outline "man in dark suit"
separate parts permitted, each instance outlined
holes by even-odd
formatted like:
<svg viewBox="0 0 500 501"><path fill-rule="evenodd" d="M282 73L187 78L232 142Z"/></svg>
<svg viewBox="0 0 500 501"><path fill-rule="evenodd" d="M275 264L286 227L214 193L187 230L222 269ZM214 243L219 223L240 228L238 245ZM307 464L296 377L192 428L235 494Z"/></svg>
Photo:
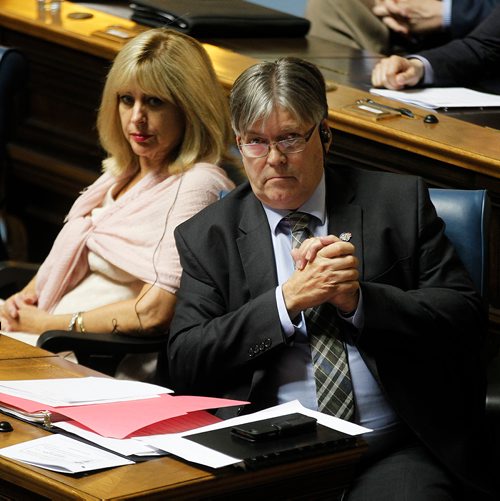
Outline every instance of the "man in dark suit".
<svg viewBox="0 0 500 501"><path fill-rule="evenodd" d="M487 18L465 38L454 40L442 46L420 52L406 58L394 55L383 59L376 65L372 73L372 84L377 87L384 87L397 90L418 85L451 86L471 86L489 92L500 93L500 6L495 8Z"/></svg>
<svg viewBox="0 0 500 501"><path fill-rule="evenodd" d="M332 140L325 118L328 110L324 80L316 66L291 57L252 66L236 80L231 95L232 122L249 181L178 228L175 233L183 271L168 347L171 383L175 392L245 399L252 403L238 412L247 412L298 398L306 407L323 409L339 400L316 387L315 324L309 313L319 307L322 319L330 323L327 339L342 347L336 358L347 356L349 366L339 385L345 392L340 402L349 412L324 410L348 418L375 430L365 436L369 444L368 454L346 499L427 501L431 499L458 499L460 492L478 482L474 469L481 461L476 428L481 425L484 396L479 360L484 318L477 293L443 232L443 222L437 217L424 184L419 178L339 167L325 168L324 161ZM307 223L302 244L293 222L298 211ZM328 369L327 378L340 376L338 369ZM299 246L292 251L292 235Z"/></svg>

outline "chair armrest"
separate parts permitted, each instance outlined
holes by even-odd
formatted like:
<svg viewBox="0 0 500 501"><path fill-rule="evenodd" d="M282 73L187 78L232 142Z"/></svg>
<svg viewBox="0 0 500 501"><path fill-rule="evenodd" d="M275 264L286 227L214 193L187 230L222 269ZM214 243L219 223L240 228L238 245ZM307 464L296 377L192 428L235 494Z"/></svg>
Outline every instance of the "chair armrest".
<svg viewBox="0 0 500 501"><path fill-rule="evenodd" d="M79 353L111 355L123 355L131 353L149 353L158 352L165 348L167 340L167 335L157 336L132 336L114 333L105 334L91 333L85 333L61 330L51 330L42 334L37 341L37 346L44 349L56 353L64 351L74 351L78 358Z"/></svg>
<svg viewBox="0 0 500 501"><path fill-rule="evenodd" d="M494 359L489 362L487 370L487 380L488 382L486 400L486 410L487 416L494 422L498 424L500 430L500 356L497 355Z"/></svg>
<svg viewBox="0 0 500 501"><path fill-rule="evenodd" d="M51 330L42 334L37 341L37 346L54 353L73 352L80 364L108 375L114 376L121 361L126 354L158 353L159 360L163 358L168 338L168 334L160 336L133 336L111 333L107 334L89 333L60 330ZM166 369L162 369L161 374L166 374Z"/></svg>

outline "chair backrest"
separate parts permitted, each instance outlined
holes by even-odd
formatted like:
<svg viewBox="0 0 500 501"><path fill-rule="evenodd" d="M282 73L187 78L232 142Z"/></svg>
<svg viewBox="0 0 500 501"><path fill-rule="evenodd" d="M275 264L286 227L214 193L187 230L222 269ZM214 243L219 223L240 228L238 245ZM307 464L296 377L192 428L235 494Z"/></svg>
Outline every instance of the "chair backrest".
<svg viewBox="0 0 500 501"><path fill-rule="evenodd" d="M3 46L0 46L0 146L3 148L8 138L8 135L12 127L10 114L12 109L13 98L18 91L22 88L27 79L28 71L28 64L23 54L16 49Z"/></svg>
<svg viewBox="0 0 500 501"><path fill-rule="evenodd" d="M0 260L4 260L8 258L9 253L7 248L8 228L7 221L3 213L4 205L5 201L7 180L6 176L7 164L7 156L6 147L9 136L13 129L12 111L14 98L16 94L23 86L27 78L27 62L23 55L16 49L0 46Z"/></svg>
<svg viewBox="0 0 500 501"><path fill-rule="evenodd" d="M474 190L444 189L430 188L429 193L438 215L444 221L446 226L445 233L454 246L458 254L471 277L478 291L487 302L488 294L489 256L489 230L491 209L488 195L486 190Z"/></svg>

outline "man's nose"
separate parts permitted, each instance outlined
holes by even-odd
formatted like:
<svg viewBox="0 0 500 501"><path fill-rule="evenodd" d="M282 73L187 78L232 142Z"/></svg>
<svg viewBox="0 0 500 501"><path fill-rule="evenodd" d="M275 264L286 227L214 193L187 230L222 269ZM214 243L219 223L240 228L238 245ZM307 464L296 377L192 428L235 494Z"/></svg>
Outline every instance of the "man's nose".
<svg viewBox="0 0 500 501"><path fill-rule="evenodd" d="M286 160L286 155L283 154L278 148L277 144L275 143L270 143L269 147L269 151L268 155L267 160L269 164L275 164L284 163Z"/></svg>

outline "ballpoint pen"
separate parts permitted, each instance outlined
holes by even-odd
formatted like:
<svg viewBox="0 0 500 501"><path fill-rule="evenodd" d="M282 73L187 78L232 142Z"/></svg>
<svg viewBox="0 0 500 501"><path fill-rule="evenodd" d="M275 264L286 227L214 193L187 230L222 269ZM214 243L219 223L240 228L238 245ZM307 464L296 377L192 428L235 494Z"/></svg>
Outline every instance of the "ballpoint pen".
<svg viewBox="0 0 500 501"><path fill-rule="evenodd" d="M377 102L371 99L367 98L368 99L362 99L358 100L361 104L361 102L365 102L373 106L398 112L399 113L409 118L414 118L415 116L413 112L407 108L400 108L394 107L380 103Z"/></svg>

